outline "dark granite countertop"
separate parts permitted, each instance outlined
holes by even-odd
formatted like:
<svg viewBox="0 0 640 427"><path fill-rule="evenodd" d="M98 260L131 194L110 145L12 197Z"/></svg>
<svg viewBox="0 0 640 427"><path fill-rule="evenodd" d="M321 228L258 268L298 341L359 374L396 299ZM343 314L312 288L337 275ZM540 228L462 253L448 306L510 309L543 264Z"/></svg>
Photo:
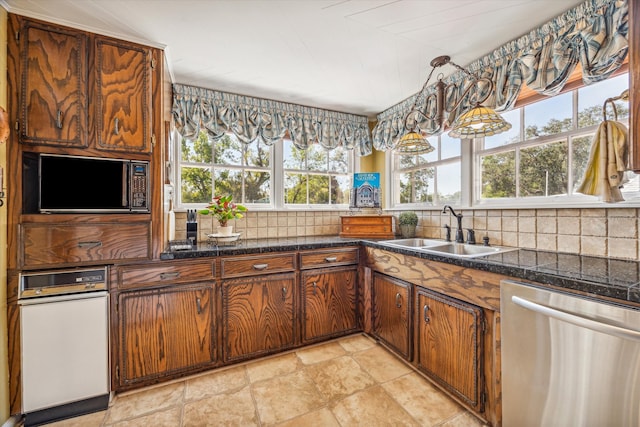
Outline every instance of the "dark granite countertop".
<svg viewBox="0 0 640 427"><path fill-rule="evenodd" d="M161 259L183 259L229 255L240 255L316 249L326 247L338 247L361 244L367 246L418 257L486 271L578 292L585 293L594 297L606 297L625 302L640 303L640 262L636 261L523 249L475 258L464 258L426 253L406 248L395 247L375 240L352 239L329 236L306 236L308 237L262 239L244 239L232 244L218 245L214 243L202 242L195 247L185 250L167 250L161 255Z"/></svg>

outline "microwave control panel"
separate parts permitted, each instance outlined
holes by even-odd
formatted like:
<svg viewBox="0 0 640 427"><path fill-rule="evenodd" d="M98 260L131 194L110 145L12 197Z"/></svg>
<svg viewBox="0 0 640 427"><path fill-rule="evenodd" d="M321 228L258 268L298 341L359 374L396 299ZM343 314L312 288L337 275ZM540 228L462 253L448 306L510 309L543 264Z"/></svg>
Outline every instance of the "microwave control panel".
<svg viewBox="0 0 640 427"><path fill-rule="evenodd" d="M130 180L131 184L130 188L131 194L131 210L142 211L149 211L148 200L149 187L148 182L148 170L149 164L146 162L139 162L131 161Z"/></svg>

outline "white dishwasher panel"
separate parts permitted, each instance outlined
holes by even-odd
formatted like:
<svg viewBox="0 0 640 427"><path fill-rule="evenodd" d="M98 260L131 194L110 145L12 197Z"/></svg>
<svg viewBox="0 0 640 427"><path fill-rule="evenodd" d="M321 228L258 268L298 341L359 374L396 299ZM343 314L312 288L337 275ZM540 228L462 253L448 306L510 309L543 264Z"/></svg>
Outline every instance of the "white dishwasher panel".
<svg viewBox="0 0 640 427"><path fill-rule="evenodd" d="M24 413L48 408L109 393L108 332L108 292L94 292L81 294L40 298L22 301L20 307L22 374L22 404Z"/></svg>

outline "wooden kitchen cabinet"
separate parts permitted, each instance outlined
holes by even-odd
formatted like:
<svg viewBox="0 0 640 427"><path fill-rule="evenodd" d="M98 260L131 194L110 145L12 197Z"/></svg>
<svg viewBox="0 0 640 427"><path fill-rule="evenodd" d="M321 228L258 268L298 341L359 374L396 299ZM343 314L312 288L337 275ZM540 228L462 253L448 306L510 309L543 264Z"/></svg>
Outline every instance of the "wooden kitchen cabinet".
<svg viewBox="0 0 640 427"><path fill-rule="evenodd" d="M302 340L305 344L343 335L355 331L357 327L356 308L356 289L357 267L339 267L304 271L301 273L302 293Z"/></svg>
<svg viewBox="0 0 640 427"><path fill-rule="evenodd" d="M169 378L174 375L211 365L215 360L213 324L213 288L211 283L203 283L134 291L120 292L117 298L118 334L118 358L116 372L116 386L125 387L138 383Z"/></svg>
<svg viewBox="0 0 640 427"><path fill-rule="evenodd" d="M341 250L314 251L301 253L301 267L302 313L301 317L302 343L309 343L347 334L357 329L357 270L358 248L349 248ZM342 263L347 265L340 267L324 267L336 263Z"/></svg>
<svg viewBox="0 0 640 427"><path fill-rule="evenodd" d="M273 353L290 348L295 344L296 296L296 282L297 254L293 252L282 253L225 257L220 260L220 268L223 317L222 323L223 357L225 363L247 359Z"/></svg>
<svg viewBox="0 0 640 427"><path fill-rule="evenodd" d="M20 44L19 71L21 81L20 94L19 134L21 143L53 146L63 148L95 148L102 151L123 152L146 154L152 151L152 103L152 79L156 53L154 49L133 43L96 35L78 30L52 25L35 20L11 15L19 29L16 35L16 42Z"/></svg>
<svg viewBox="0 0 640 427"><path fill-rule="evenodd" d="M482 373L483 365L483 314L482 309L473 305L417 286L416 297L416 363L418 368L443 387L478 412L484 412L484 385Z"/></svg>
<svg viewBox="0 0 640 427"><path fill-rule="evenodd" d="M223 280L221 284L222 294L223 320L223 345L224 361L229 362L252 358L277 352L290 348L295 344L294 337L294 326L295 276L295 272L279 274L270 274Z"/></svg>
<svg viewBox="0 0 640 427"><path fill-rule="evenodd" d="M97 148L103 150L149 153L151 149L151 84L152 52L149 48L119 40L95 37L95 88L96 128Z"/></svg>
<svg viewBox="0 0 640 427"><path fill-rule="evenodd" d="M59 267L65 265L74 265L84 263L104 263L127 259L147 259L151 258L150 237L150 226L149 222L133 223L102 223L98 224L56 223L45 222L41 223L26 223L21 226L21 264L23 268Z"/></svg>
<svg viewBox="0 0 640 427"><path fill-rule="evenodd" d="M87 147L87 112L86 103L87 81L87 36L83 32L57 27L34 21L20 19L20 30L14 35L21 46L21 92L19 122L19 135L21 143L69 147Z"/></svg>
<svg viewBox="0 0 640 427"><path fill-rule="evenodd" d="M413 349L412 340L412 284L374 271L373 275L371 296L372 330L373 335L379 339L405 359L411 362Z"/></svg>

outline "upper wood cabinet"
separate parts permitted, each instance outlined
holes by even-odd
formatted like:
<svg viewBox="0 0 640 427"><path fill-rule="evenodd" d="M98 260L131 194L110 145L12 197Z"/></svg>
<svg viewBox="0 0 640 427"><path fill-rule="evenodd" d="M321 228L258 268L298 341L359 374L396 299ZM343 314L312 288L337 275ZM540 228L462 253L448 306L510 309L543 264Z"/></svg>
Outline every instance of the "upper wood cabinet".
<svg viewBox="0 0 640 427"><path fill-rule="evenodd" d="M82 32L54 27L25 19L20 31L14 35L23 45L21 58L22 72L20 86L21 93L19 134L22 142L27 143L62 146L85 147L87 143L86 75L87 50L87 36Z"/></svg>
<svg viewBox="0 0 640 427"><path fill-rule="evenodd" d="M150 151L151 119L151 91L150 87L152 60L150 50L141 46L120 41L96 37L95 45L96 111L96 136L97 148L106 150L139 152L146 153Z"/></svg>
<svg viewBox="0 0 640 427"><path fill-rule="evenodd" d="M26 144L73 148L94 148L101 151L140 153L151 153L153 136L152 123L152 71L156 61L154 49L133 43L114 39L12 15L12 19L16 19L18 30L14 36L19 48L20 85L18 86L20 110L19 119L19 137L21 142Z"/></svg>

